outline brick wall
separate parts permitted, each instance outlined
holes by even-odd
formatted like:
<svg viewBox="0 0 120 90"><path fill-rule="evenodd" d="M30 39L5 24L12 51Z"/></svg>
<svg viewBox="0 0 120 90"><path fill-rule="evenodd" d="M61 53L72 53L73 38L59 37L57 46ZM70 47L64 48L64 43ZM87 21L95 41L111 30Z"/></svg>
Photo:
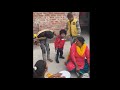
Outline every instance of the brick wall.
<svg viewBox="0 0 120 90"><path fill-rule="evenodd" d="M67 20L68 22L67 15L68 12L33 12L33 33L37 33L39 30L48 29L55 30L56 33L58 33L60 29L61 29L65 28L66 24ZM74 17L78 19L79 17L79 12L73 12Z"/></svg>

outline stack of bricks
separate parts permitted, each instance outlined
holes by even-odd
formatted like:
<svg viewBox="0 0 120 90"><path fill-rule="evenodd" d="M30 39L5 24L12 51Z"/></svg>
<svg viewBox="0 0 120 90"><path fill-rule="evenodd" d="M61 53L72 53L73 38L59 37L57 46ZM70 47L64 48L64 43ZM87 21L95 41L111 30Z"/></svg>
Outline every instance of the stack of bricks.
<svg viewBox="0 0 120 90"><path fill-rule="evenodd" d="M68 21L67 16L68 12L33 12L33 33L36 33L41 30L45 29L49 29L53 30L57 33L58 33L60 29L65 29L67 21ZM79 19L79 12L72 12L75 18Z"/></svg>

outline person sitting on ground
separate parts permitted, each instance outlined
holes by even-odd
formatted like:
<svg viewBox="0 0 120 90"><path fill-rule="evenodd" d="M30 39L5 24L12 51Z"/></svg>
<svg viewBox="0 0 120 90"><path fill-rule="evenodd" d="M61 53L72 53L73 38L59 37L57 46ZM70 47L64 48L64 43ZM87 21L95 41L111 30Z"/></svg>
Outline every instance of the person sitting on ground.
<svg viewBox="0 0 120 90"><path fill-rule="evenodd" d="M79 36L78 38L77 36L76 42L72 44L71 49L70 47L70 52L68 56L67 62L65 62L66 68L69 70L67 71L73 72L77 72L77 74L79 74L80 79L82 77L84 73L88 73L89 72L90 62L90 52L88 48L88 46L83 42L85 41L83 37ZM86 56L86 60L85 58Z"/></svg>
<svg viewBox="0 0 120 90"><path fill-rule="evenodd" d="M47 72L48 68L46 61L42 60L38 60L35 65L33 69L33 78L45 78L45 73ZM60 73L55 74L51 75L53 74L50 75L50 73L48 78L64 78L66 77L61 77L62 74Z"/></svg>

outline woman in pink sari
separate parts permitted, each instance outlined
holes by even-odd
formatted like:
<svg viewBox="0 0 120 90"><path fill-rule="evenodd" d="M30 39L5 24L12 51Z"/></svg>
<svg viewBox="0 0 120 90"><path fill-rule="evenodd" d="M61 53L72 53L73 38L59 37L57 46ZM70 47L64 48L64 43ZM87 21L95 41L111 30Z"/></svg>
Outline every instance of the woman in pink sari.
<svg viewBox="0 0 120 90"><path fill-rule="evenodd" d="M70 53L69 53L67 62L65 63L66 67L68 70L68 71L72 72L76 71L75 72L79 73L79 74L81 78L84 73L88 73L89 72L90 62L90 52L88 48L88 46L83 42L85 41L83 37L77 37L76 42L72 44L71 48L70 49Z"/></svg>

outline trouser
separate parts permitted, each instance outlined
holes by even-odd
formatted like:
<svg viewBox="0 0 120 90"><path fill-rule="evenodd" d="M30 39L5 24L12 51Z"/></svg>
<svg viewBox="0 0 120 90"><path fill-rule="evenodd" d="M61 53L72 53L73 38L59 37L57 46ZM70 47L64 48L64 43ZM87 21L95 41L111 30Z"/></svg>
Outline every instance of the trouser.
<svg viewBox="0 0 120 90"><path fill-rule="evenodd" d="M59 53L61 58L63 55L63 48L58 48L57 51L56 58L58 61Z"/></svg>
<svg viewBox="0 0 120 90"><path fill-rule="evenodd" d="M46 51L47 53L47 59L50 59L50 51L48 39L43 39L45 40L40 40L40 47L42 51L42 54L43 60L47 61L46 60Z"/></svg>
<svg viewBox="0 0 120 90"><path fill-rule="evenodd" d="M59 55L60 53L60 58L63 54L63 48L58 48L57 53L58 57Z"/></svg>
<svg viewBox="0 0 120 90"><path fill-rule="evenodd" d="M74 43L77 37L78 36L71 36L69 40L70 40L71 45Z"/></svg>

